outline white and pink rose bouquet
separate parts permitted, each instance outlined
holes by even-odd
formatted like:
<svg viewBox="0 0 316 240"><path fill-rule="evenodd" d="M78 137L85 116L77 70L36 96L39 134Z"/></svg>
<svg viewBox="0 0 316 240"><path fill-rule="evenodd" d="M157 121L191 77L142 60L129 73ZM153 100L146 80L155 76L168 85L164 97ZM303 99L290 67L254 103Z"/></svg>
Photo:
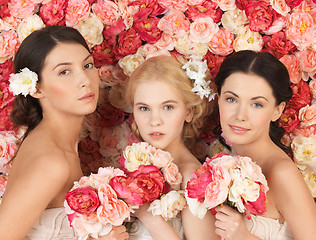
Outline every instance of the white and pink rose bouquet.
<svg viewBox="0 0 316 240"><path fill-rule="evenodd" d="M263 214L266 210L265 200L268 189L266 178L262 173L261 168L248 157L232 156L223 153L214 156L212 159L207 158L205 163L197 170L192 173L192 177L187 184L186 191L186 199L191 212L198 217L203 218L208 210L212 210L219 205L223 204L227 204L237 209L241 213L245 213L250 220L251 214L258 215Z"/></svg>
<svg viewBox="0 0 316 240"><path fill-rule="evenodd" d="M109 183L111 178L118 176L126 176L122 170L111 167L99 168L99 169L97 174L92 174L88 177L84 176L77 182L75 182L73 187L70 191L66 193L64 205L71 225L77 232L80 240L88 239L90 236L95 238L106 235L111 231L112 227L122 225L125 219L129 219L131 210L127 203L120 199Z"/></svg>
<svg viewBox="0 0 316 240"><path fill-rule="evenodd" d="M173 160L170 153L156 148L144 142L135 143L126 148L120 161L121 168L127 173L127 176L120 175L115 177L110 180L110 184L117 193L119 198L121 198L128 203L132 205L141 205L146 203L150 203L150 207L147 209L154 215L160 215L166 220L174 217L185 207L186 203L183 193L179 191L182 180L182 176L179 171L177 166L171 161Z"/></svg>

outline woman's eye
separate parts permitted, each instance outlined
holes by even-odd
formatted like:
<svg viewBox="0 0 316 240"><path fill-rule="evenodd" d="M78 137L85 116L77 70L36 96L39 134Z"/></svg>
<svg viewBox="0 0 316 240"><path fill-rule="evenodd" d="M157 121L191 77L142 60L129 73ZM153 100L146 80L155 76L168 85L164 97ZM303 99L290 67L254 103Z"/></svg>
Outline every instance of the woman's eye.
<svg viewBox="0 0 316 240"><path fill-rule="evenodd" d="M142 106L138 108L140 109L138 110L143 111L148 111L150 109L148 107Z"/></svg>
<svg viewBox="0 0 316 240"><path fill-rule="evenodd" d="M227 101L231 103L235 102L235 99L231 97L229 97L225 99L227 100Z"/></svg>
<svg viewBox="0 0 316 240"><path fill-rule="evenodd" d="M263 105L259 103L255 103L252 105L256 108L261 108L262 106Z"/></svg>
<svg viewBox="0 0 316 240"><path fill-rule="evenodd" d="M165 107L164 105L164 110L172 110L174 107L171 105L166 105Z"/></svg>
<svg viewBox="0 0 316 240"><path fill-rule="evenodd" d="M86 69L90 69L94 67L94 64L92 63L87 63L89 64L85 64L84 68Z"/></svg>
<svg viewBox="0 0 316 240"><path fill-rule="evenodd" d="M61 75L67 75L69 72L69 70L62 70L64 71L60 71L59 74L59 75L63 76Z"/></svg>

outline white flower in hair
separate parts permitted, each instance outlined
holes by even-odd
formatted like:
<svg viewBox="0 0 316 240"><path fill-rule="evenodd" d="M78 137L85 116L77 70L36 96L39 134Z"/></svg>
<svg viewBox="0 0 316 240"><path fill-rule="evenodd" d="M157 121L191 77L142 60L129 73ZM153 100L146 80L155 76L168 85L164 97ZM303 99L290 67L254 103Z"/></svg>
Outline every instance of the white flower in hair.
<svg viewBox="0 0 316 240"><path fill-rule="evenodd" d="M10 83L9 89L14 95L18 95L21 94L25 96L32 93L36 92L36 86L38 79L38 75L34 72L31 71L27 68L23 68L20 72L15 74L11 74L9 79Z"/></svg>
<svg viewBox="0 0 316 240"><path fill-rule="evenodd" d="M210 88L209 85L210 81L205 81L206 73L208 69L206 60L202 61L202 58L199 56L192 56L189 62L186 63L182 68L186 70L186 73L190 79L194 80L193 84L194 86L192 89L192 91L199 95L202 100L204 96L205 97L209 99L209 101L213 100L215 97L215 91Z"/></svg>

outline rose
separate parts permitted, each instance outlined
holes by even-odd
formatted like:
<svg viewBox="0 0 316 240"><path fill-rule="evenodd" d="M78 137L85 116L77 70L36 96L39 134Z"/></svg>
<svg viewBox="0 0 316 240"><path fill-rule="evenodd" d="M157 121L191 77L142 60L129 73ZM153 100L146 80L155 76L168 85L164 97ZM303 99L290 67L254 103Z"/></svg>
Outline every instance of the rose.
<svg viewBox="0 0 316 240"><path fill-rule="evenodd" d="M222 16L221 21L224 28L235 34L236 34L239 28L245 26L249 21L244 11L239 10L241 9L236 8L236 9L228 11L225 12Z"/></svg>
<svg viewBox="0 0 316 240"><path fill-rule="evenodd" d="M36 13L38 9L38 4L35 4L30 1L10 0L12 1L8 1L8 9L11 15L17 18L21 18L22 19L30 16Z"/></svg>
<svg viewBox="0 0 316 240"><path fill-rule="evenodd" d="M7 106L3 109L0 109L0 131L8 131L13 130L13 124L10 120L10 112L11 112L13 108L12 104L11 104Z"/></svg>
<svg viewBox="0 0 316 240"><path fill-rule="evenodd" d="M299 59L301 68L304 71L309 73L314 74L316 73L316 51L314 51L309 49L307 50L299 51L295 52L296 57Z"/></svg>
<svg viewBox="0 0 316 240"><path fill-rule="evenodd" d="M252 214L256 215L260 215L266 212L266 206L265 202L266 198L265 190L262 190L261 188L259 195L259 196L256 201L245 201L244 204L247 210L248 211ZM261 184L260 186L262 186Z"/></svg>
<svg viewBox="0 0 316 240"><path fill-rule="evenodd" d="M299 125L299 121L298 117L297 110L289 107L285 109L285 110L282 114L280 118L279 124L286 130L286 132L290 133L291 132Z"/></svg>
<svg viewBox="0 0 316 240"><path fill-rule="evenodd" d="M4 79L4 77L8 76L12 73L14 73L14 66L13 61L9 60L8 60L5 62L0 64L0 78L3 77L0 82L0 84L4 83L4 82L8 81L8 77Z"/></svg>
<svg viewBox="0 0 316 240"><path fill-rule="evenodd" d="M131 76L132 72L145 61L144 57L141 54L137 53L135 54L131 54L126 56L119 60L118 65L122 68L125 75L127 76Z"/></svg>
<svg viewBox="0 0 316 240"><path fill-rule="evenodd" d="M291 8L294 8L300 4L303 0L285 0L286 4Z"/></svg>
<svg viewBox="0 0 316 240"><path fill-rule="evenodd" d="M226 56L233 52L233 46L234 36L231 32L224 28L219 28L219 29L214 35L208 43L208 46L211 52L218 55L225 56Z"/></svg>
<svg viewBox="0 0 316 240"><path fill-rule="evenodd" d="M41 6L39 15L42 19L45 24L48 25L57 25L61 26L65 25L65 18L67 2L66 0L52 0L51 2L44 4Z"/></svg>
<svg viewBox="0 0 316 240"><path fill-rule="evenodd" d="M22 21L19 25L17 29L18 35L21 42L31 33L34 31L42 28L46 26L45 25L42 20L37 14L33 15L23 19Z"/></svg>
<svg viewBox="0 0 316 240"><path fill-rule="evenodd" d="M117 58L122 58L122 56L130 55L131 54L136 53L137 49L142 45L142 42L140 36L139 36L134 28L130 28L130 29L119 34L119 36L116 44L114 47L114 52Z"/></svg>
<svg viewBox="0 0 316 240"><path fill-rule="evenodd" d="M169 183L173 189L178 190L180 190L180 185L182 181L182 176L180 173L178 168L176 164L172 163L169 163L167 166L162 169L163 175L167 183Z"/></svg>
<svg viewBox="0 0 316 240"><path fill-rule="evenodd" d="M175 48L179 53L187 56L194 55L199 56L203 56L208 52L208 48L207 44L205 44L198 42L193 42L189 35L184 35L183 37L179 38L178 39L176 43Z"/></svg>
<svg viewBox="0 0 316 240"><path fill-rule="evenodd" d="M208 16L208 17L212 18L215 23L216 21L216 23L220 21L222 16L222 11L215 2L207 0L197 5L190 5L185 13L186 16L192 21L194 21L199 18Z"/></svg>
<svg viewBox="0 0 316 240"><path fill-rule="evenodd" d="M98 207L97 212L98 219L99 219L101 223L105 224L109 223L115 226L118 226L122 224L125 219L129 217L130 213L127 205L124 201L120 200L117 198L117 194L115 192L109 184L102 184L98 189L98 193L100 197L100 201L101 205Z"/></svg>
<svg viewBox="0 0 316 240"><path fill-rule="evenodd" d="M287 5L286 0L274 0L270 1L270 3L271 4L273 9L278 13L284 16L289 12L290 12L291 8Z"/></svg>
<svg viewBox="0 0 316 240"><path fill-rule="evenodd" d="M296 46L290 41L286 38L286 34L284 32L280 31L281 32L274 33L271 37L266 35L263 38L264 43L266 48L270 49L276 52L275 56L279 58L286 54L289 54L293 52L296 48Z"/></svg>
<svg viewBox="0 0 316 240"><path fill-rule="evenodd" d="M86 153L93 153L99 151L99 145L88 136L89 137L87 137L83 139L79 142L79 148Z"/></svg>
<svg viewBox="0 0 316 240"><path fill-rule="evenodd" d="M88 17L90 10L90 5L88 1L86 0L69 0L68 3L66 10L66 14L65 18L66 22L66 25L72 27L77 24L81 21Z"/></svg>
<svg viewBox="0 0 316 240"><path fill-rule="evenodd" d="M187 2L186 4L185 0L158 0L158 2L163 8L177 10L183 12L185 12L188 7Z"/></svg>
<svg viewBox="0 0 316 240"><path fill-rule="evenodd" d="M207 43L211 40L214 35L219 29L219 27L213 22L212 18L208 17L203 17L205 18L199 18L194 21L190 26L190 37L194 42Z"/></svg>
<svg viewBox="0 0 316 240"><path fill-rule="evenodd" d="M146 17L145 19L141 18L137 19L134 18L134 27L137 32L142 40L148 42L149 44L153 44L157 42L160 39L162 32L157 26L159 22L160 19L156 17Z"/></svg>
<svg viewBox="0 0 316 240"><path fill-rule="evenodd" d="M279 15L272 24L269 28L268 30L262 32L267 35L271 35L278 32L282 31L286 26L287 19L286 16Z"/></svg>
<svg viewBox="0 0 316 240"><path fill-rule="evenodd" d="M276 17L276 13L275 12L270 5L268 7L268 3L264 1L255 1L245 6L245 13L248 19L250 20L249 25L250 30L257 32L267 30L272 24Z"/></svg>
<svg viewBox="0 0 316 240"><path fill-rule="evenodd" d="M92 8L93 13L95 13L101 20L103 24L110 25L118 20L120 16L118 7L114 2L107 0L101 0L103 1L98 0L97 3L94 3L91 8Z"/></svg>
<svg viewBox="0 0 316 240"><path fill-rule="evenodd" d="M219 7L224 11L230 10L234 10L236 6L235 4L235 0L211 0L218 4Z"/></svg>
<svg viewBox="0 0 316 240"><path fill-rule="evenodd" d="M0 33L0 63L4 63L8 60L12 58L17 50L20 44L20 42L18 38L18 34L14 31L12 30L8 30L10 31L4 31Z"/></svg>
<svg viewBox="0 0 316 240"><path fill-rule="evenodd" d="M302 76L302 70L301 72L299 61L296 56L291 54L292 55L285 55L279 59L286 67L289 73L291 82L295 84L296 84L301 80Z"/></svg>
<svg viewBox="0 0 316 240"><path fill-rule="evenodd" d="M125 30L126 26L123 19L119 19L119 20L113 23L109 26L105 26L103 33L104 38L108 40L107 43L109 45L114 45L116 40L116 36L117 36L122 32Z"/></svg>
<svg viewBox="0 0 316 240"><path fill-rule="evenodd" d="M13 103L15 97L11 91L9 89L9 75L7 75L1 79L0 82L0 109L2 109L7 106Z"/></svg>
<svg viewBox="0 0 316 240"><path fill-rule="evenodd" d="M307 105L311 104L312 98L311 92L310 91L309 86L305 81L301 80L299 83L292 86L293 92L293 96L291 100L289 101L288 105L292 108L296 110L298 110L301 108L306 106Z"/></svg>
<svg viewBox="0 0 316 240"><path fill-rule="evenodd" d="M104 40L101 44L97 45L92 48L92 54L95 62L95 66L99 68L105 65L109 65L114 63L114 53L112 49L112 46L108 44L108 41Z"/></svg>
<svg viewBox="0 0 316 240"><path fill-rule="evenodd" d="M97 111L100 115L102 120L101 125L101 127L111 127L119 125L123 123L124 122L125 114L123 111L114 107L110 104L109 103L105 103L103 104L98 106Z"/></svg>
<svg viewBox="0 0 316 240"><path fill-rule="evenodd" d="M215 77L219 70L221 63L224 61L225 57L223 56L219 56L214 54L210 52L206 52L208 53L204 56L203 61L206 60L207 62L208 68L213 79Z"/></svg>
<svg viewBox="0 0 316 240"><path fill-rule="evenodd" d="M204 163L200 168L192 172L191 177L191 178L188 182L186 188L188 196L188 197L193 198L197 198L200 203L204 202L205 196L205 192L208 185L209 184L213 181L213 175L211 171L210 172L211 168L207 163Z"/></svg>
<svg viewBox="0 0 316 240"><path fill-rule="evenodd" d="M154 44L158 49L163 49L168 51L172 51L174 48L175 44L175 40L171 35L164 32L163 32L160 39Z"/></svg>
<svg viewBox="0 0 316 240"><path fill-rule="evenodd" d="M304 107L299 110L299 115L298 117L301 122L300 124L303 126L310 126L316 124L316 104L312 104L311 106L308 105Z"/></svg>
<svg viewBox="0 0 316 240"><path fill-rule="evenodd" d="M233 43L233 47L236 52L238 51L245 50L261 51L261 50L263 46L263 42L262 37L258 32L254 32L249 29L249 26L244 26L246 27L241 27L238 29L238 33Z"/></svg>
<svg viewBox="0 0 316 240"><path fill-rule="evenodd" d="M316 100L316 78L315 80L311 80L309 83L309 85L311 92L313 96L313 98L315 98Z"/></svg>
<svg viewBox="0 0 316 240"><path fill-rule="evenodd" d="M291 137L305 137L316 136L316 125L313 125L309 126L298 126L298 128L294 129L292 133L291 132Z"/></svg>
<svg viewBox="0 0 316 240"><path fill-rule="evenodd" d="M116 85L111 87L109 91L108 98L109 103L116 108L121 109L124 114L124 120L125 122L125 117L129 114L125 114L125 112L132 112L131 106L127 103L127 101L125 97L126 93L126 89L125 85L119 84ZM117 82L119 82L118 80Z"/></svg>
<svg viewBox="0 0 316 240"><path fill-rule="evenodd" d="M67 202L67 203L72 210L80 214L89 214L93 212L97 209L100 204L99 200L98 195L95 190L91 187L81 187L83 188L78 188L66 193L65 198Z"/></svg>

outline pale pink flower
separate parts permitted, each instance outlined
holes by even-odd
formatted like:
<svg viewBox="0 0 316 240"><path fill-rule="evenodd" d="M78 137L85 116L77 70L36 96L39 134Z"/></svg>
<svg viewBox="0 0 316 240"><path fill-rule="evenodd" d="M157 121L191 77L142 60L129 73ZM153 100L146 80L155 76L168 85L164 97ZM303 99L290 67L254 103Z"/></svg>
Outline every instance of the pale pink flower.
<svg viewBox="0 0 316 240"><path fill-rule="evenodd" d="M88 0L69 0L67 6L65 20L66 18L66 25L72 27L77 24L84 19L89 16L90 9L90 5Z"/></svg>
<svg viewBox="0 0 316 240"><path fill-rule="evenodd" d="M203 3L204 2L206 1L204 0L185 0L185 2L189 5L199 5Z"/></svg>
<svg viewBox="0 0 316 240"><path fill-rule="evenodd" d="M3 175L0 175L0 204L1 202L1 198L4 193L7 183L7 176Z"/></svg>
<svg viewBox="0 0 316 240"><path fill-rule="evenodd" d="M23 1L24 0L12 0L8 2L8 8L10 12L11 15L18 18L24 18L30 16L34 14L38 11L38 4L34 4L32 1L27 0Z"/></svg>
<svg viewBox="0 0 316 240"><path fill-rule="evenodd" d="M22 20L11 15L12 16L6 17L5 17L2 19L5 23L9 25L11 29L16 29L21 22Z"/></svg>
<svg viewBox="0 0 316 240"><path fill-rule="evenodd" d="M272 24L267 30L263 31L263 33L267 35L271 35L282 30L282 29L286 27L287 19L286 17L280 15L276 20L274 20Z"/></svg>
<svg viewBox="0 0 316 240"><path fill-rule="evenodd" d="M295 55L284 55L283 57L279 59L286 67L289 73L291 82L295 84L296 84L301 80L302 76L302 72L301 70L299 61Z"/></svg>
<svg viewBox="0 0 316 240"><path fill-rule="evenodd" d="M288 39L294 43L297 47L299 50L303 50L310 46L315 40L316 36L316 26L313 18L310 14L306 13L292 13L289 18L287 25L287 29L286 32Z"/></svg>
<svg viewBox="0 0 316 240"><path fill-rule="evenodd" d="M172 189L179 190L180 190L180 185L182 181L182 176L178 169L177 165L171 162L167 166L162 168L163 175L167 183L168 183L171 185Z"/></svg>
<svg viewBox="0 0 316 240"><path fill-rule="evenodd" d="M111 178L112 178L115 176L125 176L124 172L120 169L112 167L100 167L98 170L97 174L91 174L89 177L88 181L93 188L97 189L100 185L104 184L108 184ZM86 179L85 181L87 181Z"/></svg>
<svg viewBox="0 0 316 240"><path fill-rule="evenodd" d="M163 49L168 51L172 51L174 49L175 45L175 39L171 36L173 35L167 34L168 33L163 32L160 39L154 44L154 45L160 49Z"/></svg>
<svg viewBox="0 0 316 240"><path fill-rule="evenodd" d="M316 124L316 103L309 106L310 105L308 105L304 107L299 110L299 115L298 117L300 121L301 126L310 126Z"/></svg>
<svg viewBox="0 0 316 240"><path fill-rule="evenodd" d="M219 27L219 31L217 31L208 44L209 49L212 53L223 56L226 56L233 52L233 45L234 37L233 33L232 33L226 29L221 27L220 29Z"/></svg>
<svg viewBox="0 0 316 240"><path fill-rule="evenodd" d="M118 20L120 16L119 10L117 4L112 1L108 0L98 0L97 2L92 5L92 11L101 19L102 23L109 25L110 25Z"/></svg>
<svg viewBox="0 0 316 240"><path fill-rule="evenodd" d="M151 163L159 168L162 168L168 166L168 164L170 164L173 159L170 153L166 151L164 151L160 149L151 149L150 156Z"/></svg>
<svg viewBox="0 0 316 240"><path fill-rule="evenodd" d="M316 124L314 125L308 126L304 126L306 127L300 125L295 129L291 132L291 138L300 137L305 137L316 136Z"/></svg>
<svg viewBox="0 0 316 240"><path fill-rule="evenodd" d="M124 201L118 199L116 193L109 184L103 184L99 187L98 192L101 204L98 208L97 211L98 219L99 219L101 223L105 224L109 223L115 226L118 226L122 224L125 219L129 217L130 213L129 209L127 205Z"/></svg>
<svg viewBox="0 0 316 240"><path fill-rule="evenodd" d="M285 0L270 0L270 4L271 4L273 9L278 13L284 16L288 13L290 12L291 8L287 5Z"/></svg>
<svg viewBox="0 0 316 240"><path fill-rule="evenodd" d="M176 37L180 37L185 35L189 32L190 26L190 22L181 11L171 10L167 15L160 19L159 23L158 24L158 28L168 34L173 35Z"/></svg>
<svg viewBox="0 0 316 240"><path fill-rule="evenodd" d="M224 11L233 10L236 8L235 0L211 0L216 3L217 3L220 8Z"/></svg>
<svg viewBox="0 0 316 240"><path fill-rule="evenodd" d="M10 30L8 31L4 31L0 32L0 63L2 63L12 58L15 54L20 44L20 43L17 32L16 31Z"/></svg>
<svg viewBox="0 0 316 240"><path fill-rule="evenodd" d="M314 99L316 99L316 79L312 80L311 80L309 84L310 89Z"/></svg>
<svg viewBox="0 0 316 240"><path fill-rule="evenodd" d="M0 133L0 172L9 173L10 168L11 170L12 163L8 164L9 162L15 154L18 148L18 139L13 131L3 131L1 132Z"/></svg>
<svg viewBox="0 0 316 240"><path fill-rule="evenodd" d="M186 1L184 0L158 0L159 6L160 4L163 8L175 10L179 11L184 12L186 11L188 7Z"/></svg>
<svg viewBox="0 0 316 240"><path fill-rule="evenodd" d="M313 74L316 72L316 51L309 49L301 51L296 51L295 54L299 61L300 61L300 65L303 72L304 71Z"/></svg>
<svg viewBox="0 0 316 240"><path fill-rule="evenodd" d="M138 53L145 57L146 58L150 55L155 53L155 52L159 51L159 49L155 44L151 44L147 43L148 44L145 44L138 48L137 53Z"/></svg>
<svg viewBox="0 0 316 240"><path fill-rule="evenodd" d="M194 21L190 26L190 37L194 42L207 43L211 40L215 33L218 31L219 27L214 22L212 18L208 17L203 17L205 18L199 18Z"/></svg>
<svg viewBox="0 0 316 240"><path fill-rule="evenodd" d="M118 0L117 4L118 6L119 11L126 27L126 29L128 29L132 27L134 18L134 15L139 12L139 6L136 5L128 6L129 2L128 0Z"/></svg>
<svg viewBox="0 0 316 240"><path fill-rule="evenodd" d="M114 79L112 75L112 70L113 72L114 66L112 65L104 65L99 68L98 69L99 76L101 87L104 88L108 86L113 86L117 84L116 79Z"/></svg>

